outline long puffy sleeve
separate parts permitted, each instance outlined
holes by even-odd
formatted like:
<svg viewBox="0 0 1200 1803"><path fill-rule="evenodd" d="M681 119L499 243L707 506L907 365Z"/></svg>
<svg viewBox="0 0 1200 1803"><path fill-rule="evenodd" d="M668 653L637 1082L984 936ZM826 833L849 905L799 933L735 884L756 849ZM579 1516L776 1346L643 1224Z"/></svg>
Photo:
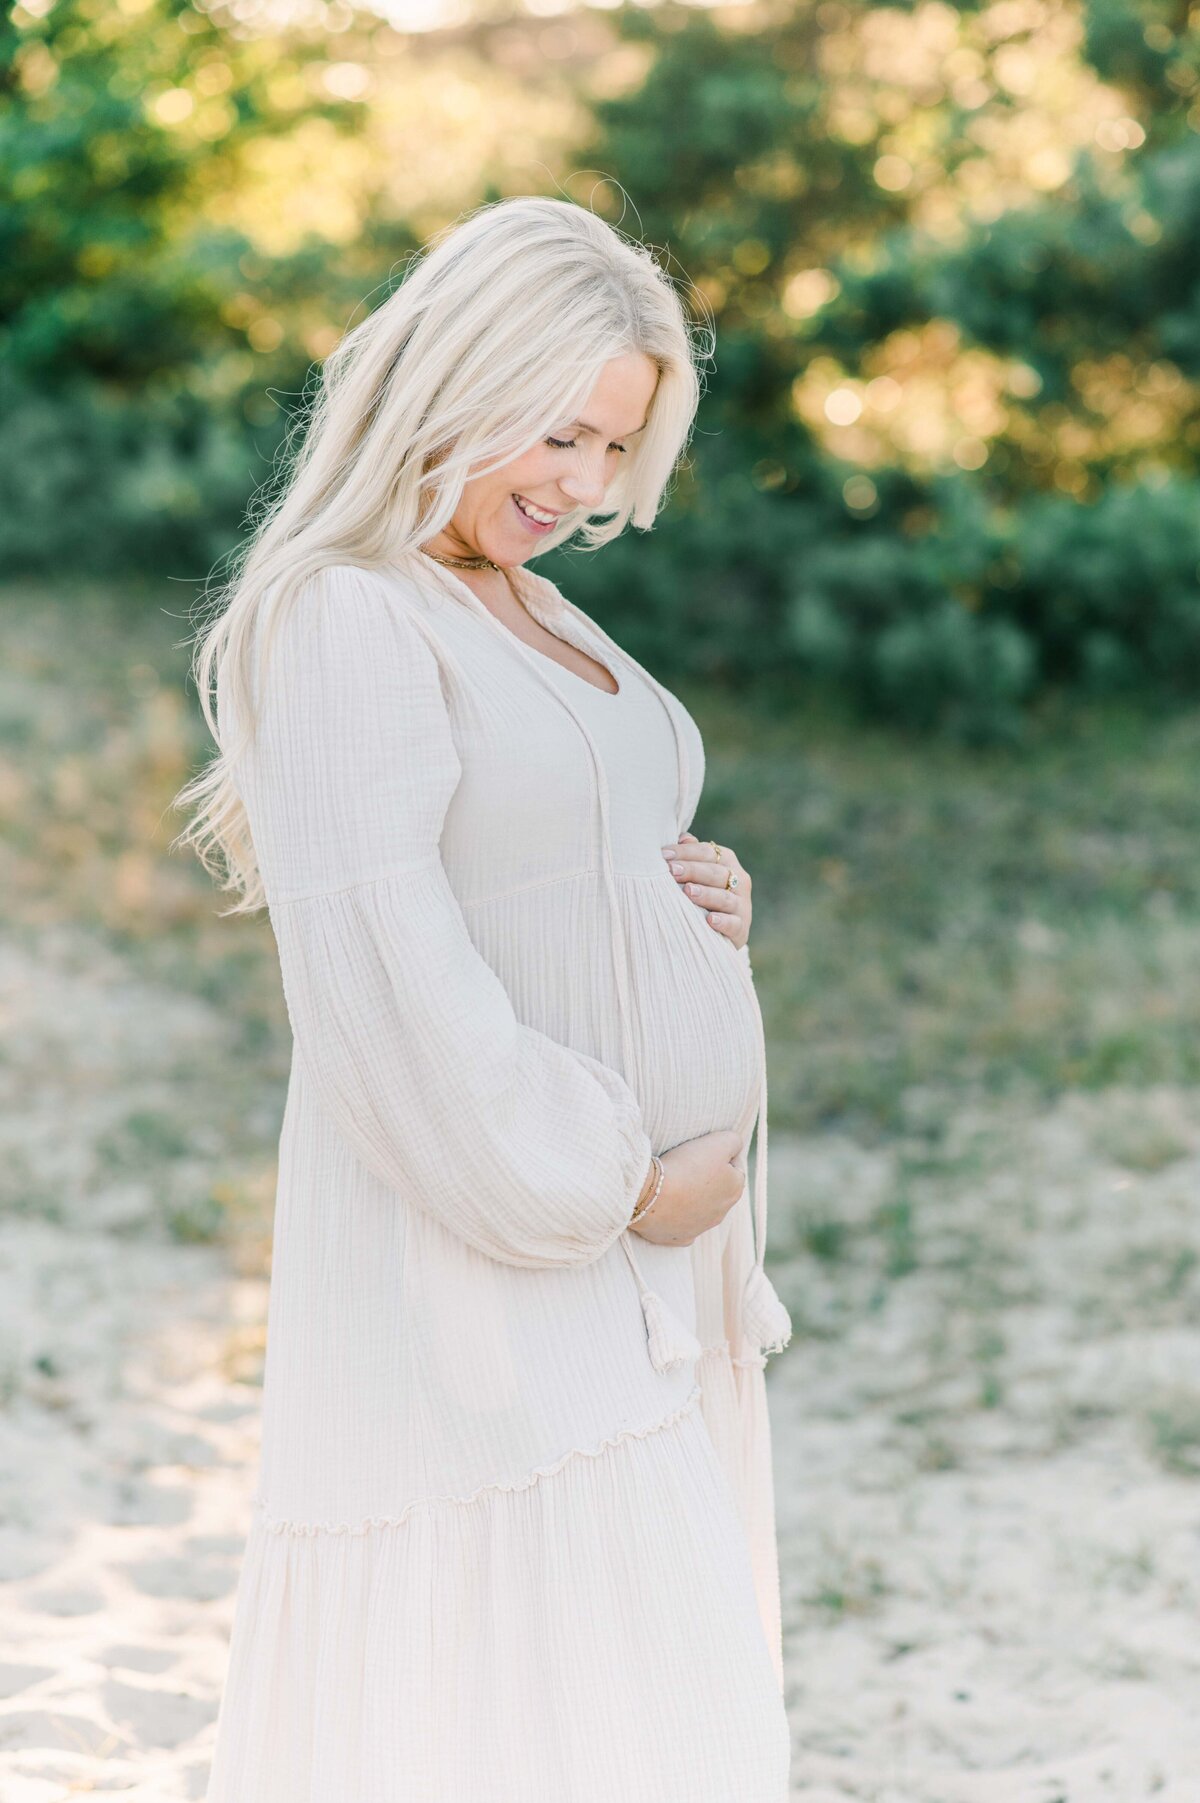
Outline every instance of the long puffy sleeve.
<svg viewBox="0 0 1200 1803"><path fill-rule="evenodd" d="M405 610L413 603L368 572L338 564L309 581L281 616L258 692L257 738L233 766L264 884L296 1051L318 1102L358 1159L401 1198L497 1261L531 1267L580 1264L598 1258L624 1231L649 1166L651 1146L634 1093L616 1071L519 1022L502 982L473 946L438 850L442 821L461 772L436 656Z"/></svg>

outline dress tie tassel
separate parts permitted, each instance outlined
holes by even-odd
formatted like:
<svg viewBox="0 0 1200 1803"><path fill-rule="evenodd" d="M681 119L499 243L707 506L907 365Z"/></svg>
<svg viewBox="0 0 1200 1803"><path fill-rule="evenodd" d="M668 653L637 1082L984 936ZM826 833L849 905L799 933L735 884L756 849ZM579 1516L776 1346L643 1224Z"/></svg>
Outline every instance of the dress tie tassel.
<svg viewBox="0 0 1200 1803"><path fill-rule="evenodd" d="M743 1329L747 1338L760 1354L779 1352L788 1344L792 1333L792 1323L790 1315L761 1264L757 1262L752 1268L743 1291L742 1305Z"/></svg>
<svg viewBox="0 0 1200 1803"><path fill-rule="evenodd" d="M659 1372L669 1373L688 1361L699 1360L702 1350L699 1342L655 1291L646 1288L641 1291L641 1304L646 1325L650 1361Z"/></svg>
<svg viewBox="0 0 1200 1803"><path fill-rule="evenodd" d="M638 1287L647 1335L648 1352L651 1362L658 1371L668 1374L684 1363L700 1359L702 1352L700 1342L659 1294L647 1285L630 1243L631 1235L627 1232L622 1234L620 1242Z"/></svg>

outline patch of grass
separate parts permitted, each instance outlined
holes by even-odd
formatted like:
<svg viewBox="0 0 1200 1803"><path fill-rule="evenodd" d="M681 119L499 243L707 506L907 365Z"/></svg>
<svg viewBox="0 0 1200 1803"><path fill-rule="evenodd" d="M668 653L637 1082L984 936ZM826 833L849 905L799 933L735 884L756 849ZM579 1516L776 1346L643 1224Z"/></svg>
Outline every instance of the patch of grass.
<svg viewBox="0 0 1200 1803"><path fill-rule="evenodd" d="M917 1254L912 1201L907 1191L895 1196L877 1210L873 1224L883 1243L886 1275L890 1278L899 1278L916 1269L919 1261Z"/></svg>
<svg viewBox="0 0 1200 1803"><path fill-rule="evenodd" d="M226 1213L217 1195L210 1191L168 1205L164 1211L164 1219L172 1238L183 1243L214 1243L224 1239L226 1230Z"/></svg>
<svg viewBox="0 0 1200 1803"><path fill-rule="evenodd" d="M67 1211L61 1184L38 1169L36 1164L19 1145L6 1148L3 1167L0 1171L0 1213L18 1218L43 1220L60 1224L67 1219Z"/></svg>
<svg viewBox="0 0 1200 1803"><path fill-rule="evenodd" d="M1144 1420L1152 1453L1166 1469L1191 1476L1200 1474L1200 1392L1181 1388L1163 1392L1146 1406Z"/></svg>
<svg viewBox="0 0 1200 1803"><path fill-rule="evenodd" d="M930 1432L923 1440L914 1459L915 1468L924 1472L946 1471L958 1469L961 1461L957 1449L944 1435L937 1432Z"/></svg>
<svg viewBox="0 0 1200 1803"><path fill-rule="evenodd" d="M863 1615L875 1610L889 1592L881 1562L871 1556L863 1556L852 1549L827 1542L816 1585L804 1599L810 1608L831 1616Z"/></svg>
<svg viewBox="0 0 1200 1803"><path fill-rule="evenodd" d="M803 1223L799 1237L801 1246L815 1258L831 1263L838 1262L845 1254L849 1235L847 1223L831 1218L810 1220Z"/></svg>
<svg viewBox="0 0 1200 1803"><path fill-rule="evenodd" d="M96 1145L97 1158L108 1170L142 1169L151 1160L167 1161L184 1156L190 1151L190 1139L182 1124L163 1110L137 1110L127 1116L119 1128L101 1136Z"/></svg>
<svg viewBox="0 0 1200 1803"><path fill-rule="evenodd" d="M1020 745L970 750L812 714L761 721L712 693L687 697L705 733L709 773L693 830L732 845L755 878L754 964L768 1027L775 1119L800 1131L833 1124L864 1138L901 1131L905 1092L931 1086L945 1094L1023 1095L1045 1102L1069 1089L1200 1083L1200 790L1192 776L1200 749L1200 718L1193 712L1159 718L1125 707L1080 704L1041 710Z"/></svg>
<svg viewBox="0 0 1200 1803"><path fill-rule="evenodd" d="M1098 1149L1126 1170L1143 1174L1152 1174L1170 1167L1188 1155L1190 1146L1179 1124L1147 1106L1127 1103L1112 1110L1101 1124L1097 1134Z"/></svg>
<svg viewBox="0 0 1200 1803"><path fill-rule="evenodd" d="M975 1348L975 1358L980 1368L979 1383L979 1406L986 1409L997 1409L1003 1403L1005 1391L999 1366L1007 1349L1004 1334L996 1327L985 1323L978 1331Z"/></svg>
<svg viewBox="0 0 1200 1803"><path fill-rule="evenodd" d="M1200 1252L1189 1242L1124 1247L1106 1266L1114 1281L1123 1285L1125 1316L1136 1310L1136 1318L1158 1319L1162 1305L1176 1303L1182 1298L1190 1299L1193 1278L1200 1263Z"/></svg>

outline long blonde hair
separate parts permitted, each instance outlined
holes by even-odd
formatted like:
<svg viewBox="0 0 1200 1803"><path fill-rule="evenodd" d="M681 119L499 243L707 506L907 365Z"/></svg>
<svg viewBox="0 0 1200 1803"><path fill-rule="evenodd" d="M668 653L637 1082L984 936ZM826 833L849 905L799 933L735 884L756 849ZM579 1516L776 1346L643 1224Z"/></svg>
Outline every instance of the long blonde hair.
<svg viewBox="0 0 1200 1803"><path fill-rule="evenodd" d="M240 899L222 914L250 913L266 904L244 808L229 774L254 729L251 663L260 616L272 636L284 608L319 570L337 562L372 569L394 564L449 525L469 474L490 473L516 458L583 406L608 359L629 351L644 352L660 370L645 429L606 491L604 520L590 521L584 508L569 510L541 548L575 537L592 550L621 534L627 524L651 528L692 431L712 336L689 318L671 279L648 250L585 208L553 197L527 196L488 202L441 230L416 254L398 288L342 340L326 360L303 440L282 490L266 507L216 595L218 614L197 632L191 672L218 753L176 795L173 806L198 809L173 846L191 845L205 868ZM218 686L243 726L236 746L221 729Z"/></svg>

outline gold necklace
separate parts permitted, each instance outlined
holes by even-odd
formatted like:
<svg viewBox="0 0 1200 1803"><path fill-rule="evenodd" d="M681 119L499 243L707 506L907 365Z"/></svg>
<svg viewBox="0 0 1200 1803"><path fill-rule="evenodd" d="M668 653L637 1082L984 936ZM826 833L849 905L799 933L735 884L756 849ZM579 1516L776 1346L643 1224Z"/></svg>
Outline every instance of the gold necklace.
<svg viewBox="0 0 1200 1803"><path fill-rule="evenodd" d="M422 546L423 554L438 562L454 568L472 569L499 568L491 559L481 554L471 558L458 558L425 550Z"/></svg>

